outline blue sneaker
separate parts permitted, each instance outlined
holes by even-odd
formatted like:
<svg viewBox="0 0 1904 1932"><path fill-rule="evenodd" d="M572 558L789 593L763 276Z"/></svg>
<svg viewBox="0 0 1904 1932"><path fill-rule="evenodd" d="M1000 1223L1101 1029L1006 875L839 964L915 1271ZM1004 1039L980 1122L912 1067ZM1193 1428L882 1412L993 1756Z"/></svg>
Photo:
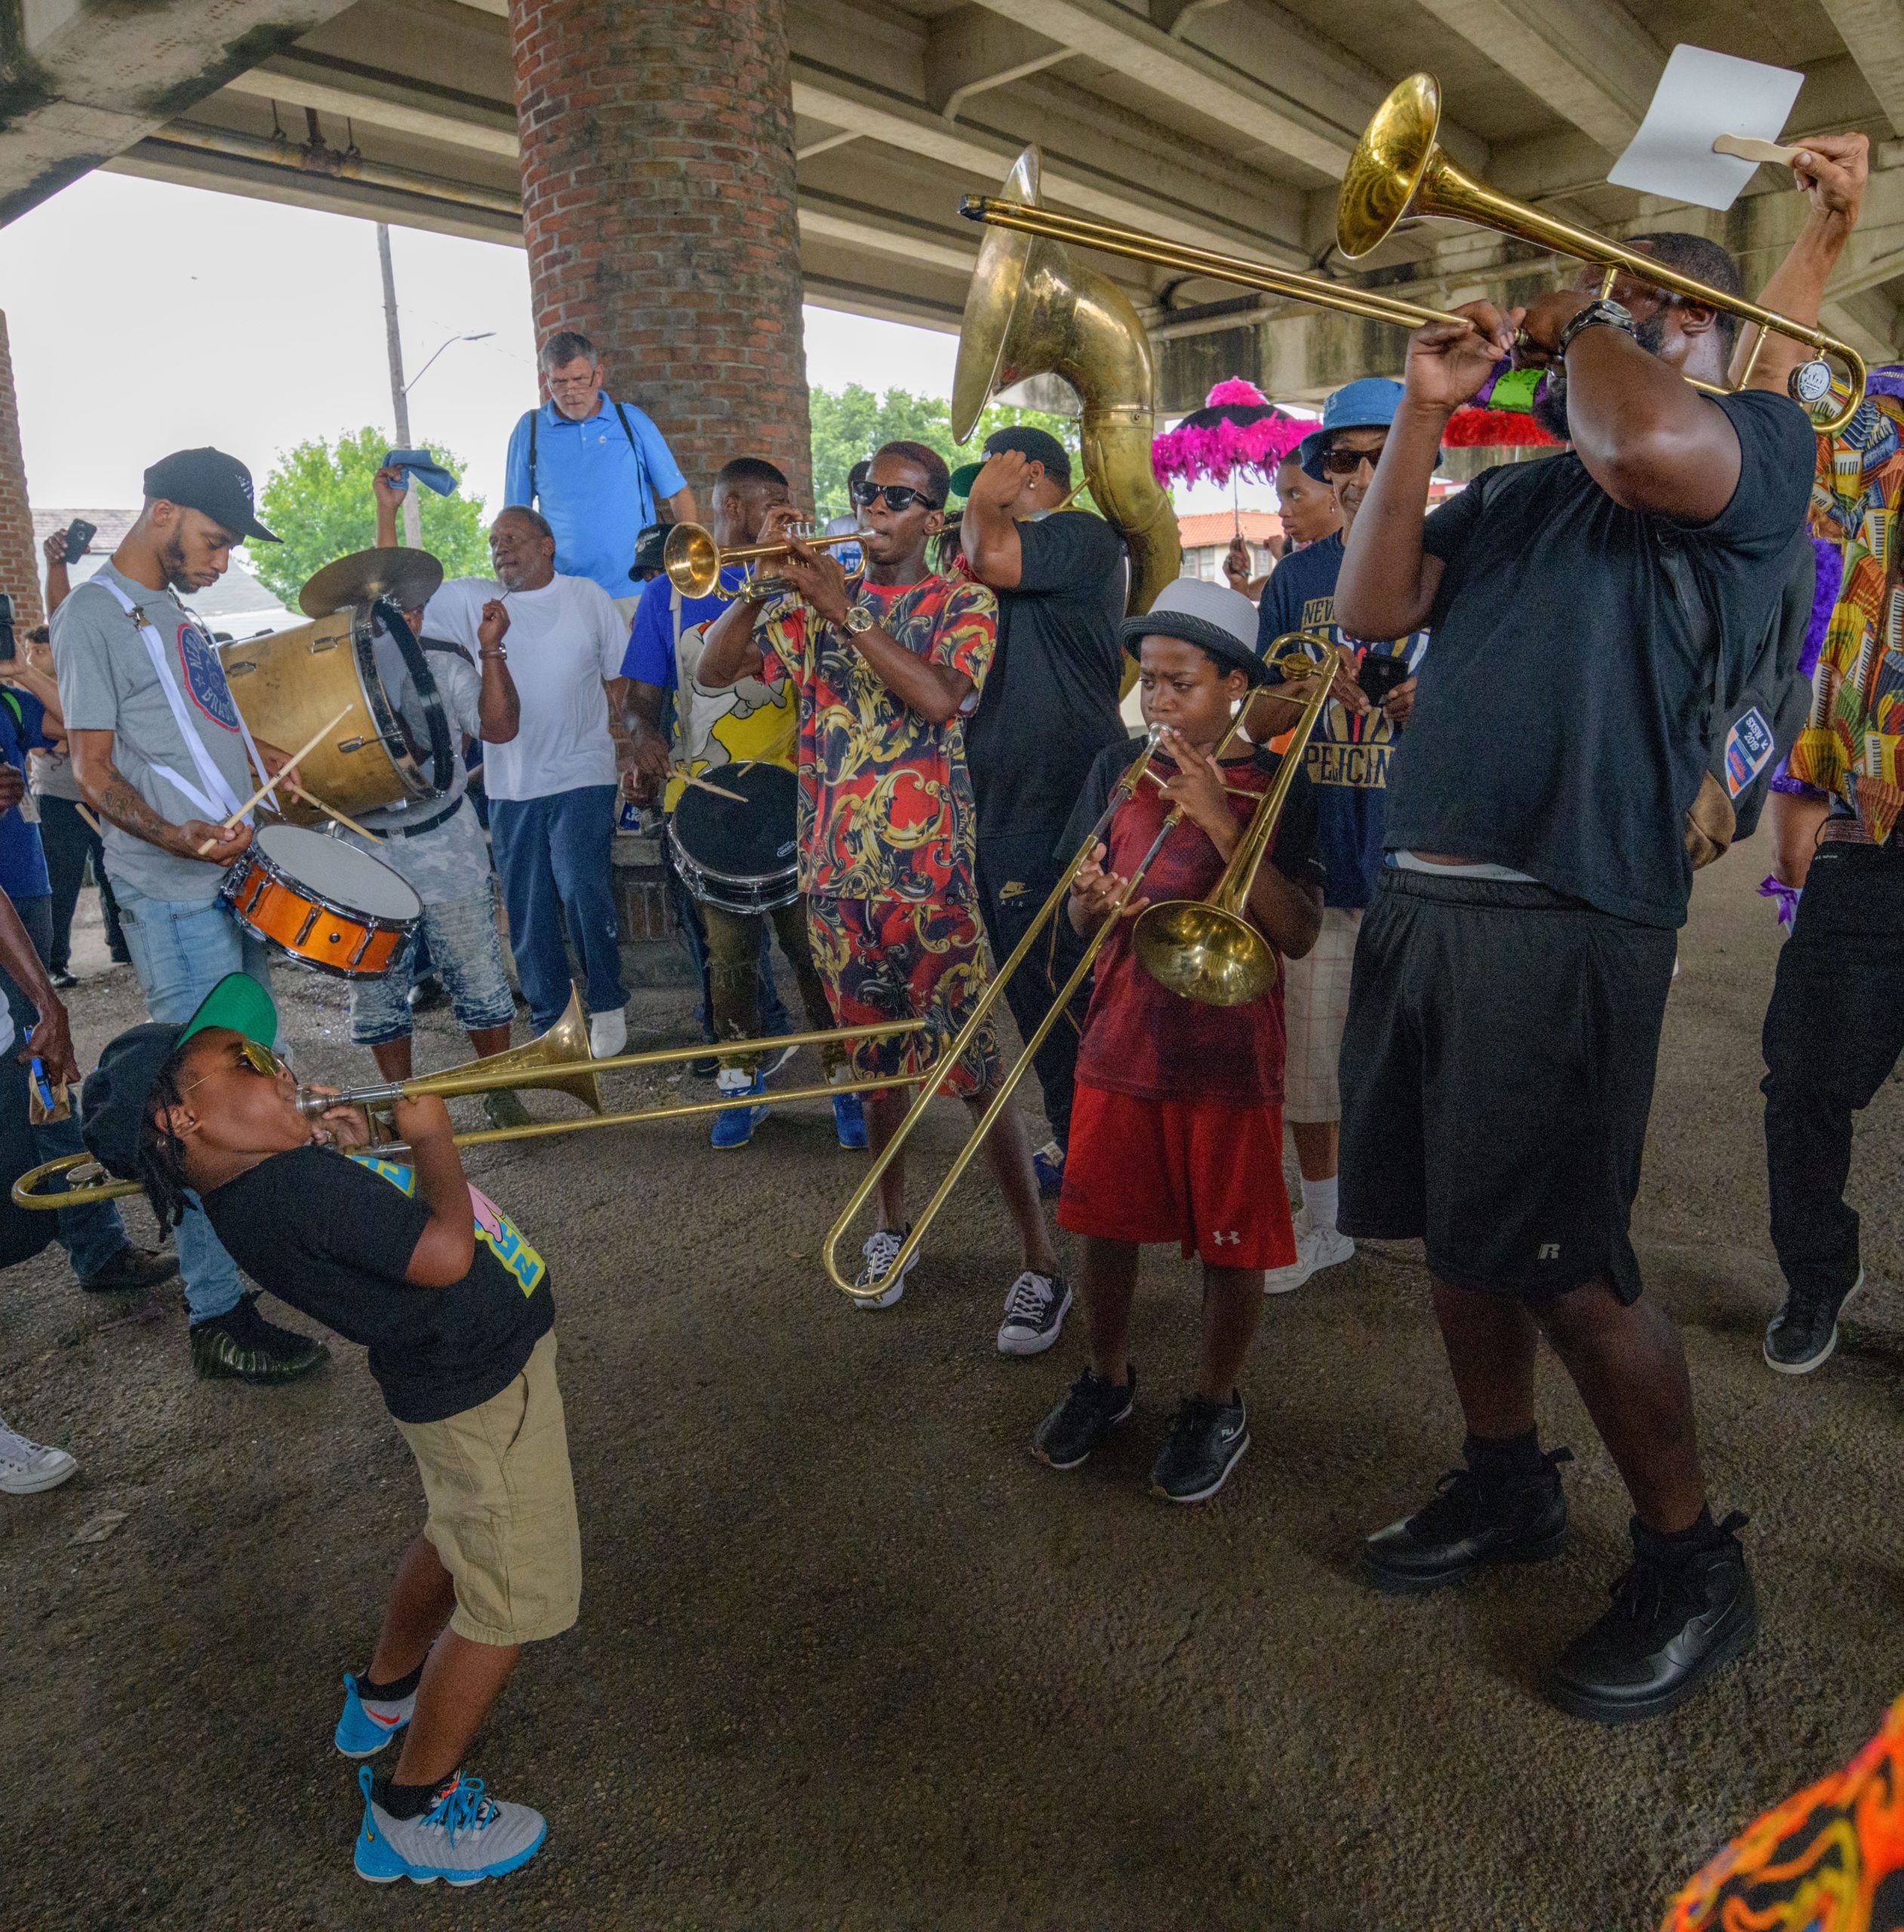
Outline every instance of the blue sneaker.
<svg viewBox="0 0 1904 1932"><path fill-rule="evenodd" d="M837 1139L842 1149L864 1149L868 1144L861 1096L855 1093L836 1095L832 1101Z"/></svg>
<svg viewBox="0 0 1904 1932"><path fill-rule="evenodd" d="M711 1145L716 1149L737 1149L748 1144L769 1110L764 1104L727 1106L715 1116L710 1134ZM737 1069L723 1069L718 1075L718 1091L724 1097L758 1095L764 1092L764 1081L758 1074L748 1075Z"/></svg>
<svg viewBox="0 0 1904 1932"><path fill-rule="evenodd" d="M1032 1164L1041 1199L1054 1199L1059 1196L1062 1190L1066 1155L1054 1139L1033 1152Z"/></svg>
<svg viewBox="0 0 1904 1932"><path fill-rule="evenodd" d="M429 1811L414 1819L397 1820L377 1804L373 1796L372 1774L367 1765L358 1774L365 1807L355 1852L355 1869L366 1880L382 1884L406 1878L420 1885L441 1878L454 1886L470 1886L518 1869L534 1856L546 1835L546 1822L541 1815L528 1807L487 1798L481 1780L455 1774Z"/></svg>
<svg viewBox="0 0 1904 1932"><path fill-rule="evenodd" d="M340 1753L354 1760L373 1756L411 1721L416 1700L414 1693L398 1701L364 1700L354 1675L347 1672L343 1677L346 1701L333 1737Z"/></svg>

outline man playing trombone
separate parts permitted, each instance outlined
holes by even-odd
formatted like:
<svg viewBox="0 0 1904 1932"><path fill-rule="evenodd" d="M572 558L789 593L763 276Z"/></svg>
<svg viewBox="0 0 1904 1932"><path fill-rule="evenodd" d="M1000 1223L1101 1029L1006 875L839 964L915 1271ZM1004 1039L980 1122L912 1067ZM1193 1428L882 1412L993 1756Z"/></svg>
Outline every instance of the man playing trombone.
<svg viewBox="0 0 1904 1932"><path fill-rule="evenodd" d="M1716 1523L1707 1505L1684 1356L1670 1321L1641 1294L1629 1232L1667 994L1691 881L1685 821L1712 762L1706 727L1716 673L1744 669L1804 550L1813 428L1782 391L1798 352L1783 337L1767 343L1748 390L1709 401L1684 378L1724 384L1736 325L1736 267L1714 243L1669 232L1629 244L1714 288L1711 300L1667 294L1622 272L1602 296L1598 272L1509 315L1479 303L1411 337L1404 397L1350 536L1336 592L1335 617L1353 635L1388 638L1432 628L1435 647L1390 777L1386 866L1356 954L1343 1054L1343 1227L1358 1237L1425 1238L1437 1315L1467 1429L1463 1465L1424 1508L1367 1540L1364 1563L1379 1588L1417 1592L1456 1581L1486 1564L1537 1561L1562 1546L1567 1512L1555 1464L1535 1432L1533 1364L1543 1334L1568 1370L1632 1497L1635 1557L1607 1613L1568 1646L1547 1675L1548 1694L1565 1710L1608 1723L1662 1713L1753 1640L1758 1614L1733 1515ZM1553 383L1546 412L1573 447L1548 461L1493 469L1423 521L1422 512L1444 426L1487 380L1518 334ZM1798 245L1829 263L1848 236L1864 167L1862 140L1820 140L1798 162L1825 187ZM1813 321L1822 277L1786 312Z"/></svg>

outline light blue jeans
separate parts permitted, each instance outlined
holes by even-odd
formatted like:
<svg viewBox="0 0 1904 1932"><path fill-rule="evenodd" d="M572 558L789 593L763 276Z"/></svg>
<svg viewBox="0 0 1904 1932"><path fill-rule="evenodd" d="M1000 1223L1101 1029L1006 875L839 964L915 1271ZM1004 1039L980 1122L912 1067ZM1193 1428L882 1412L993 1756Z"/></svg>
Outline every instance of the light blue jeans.
<svg viewBox="0 0 1904 1932"><path fill-rule="evenodd" d="M147 898L115 878L113 882L127 946L152 1020L183 1024L214 986L228 974L242 970L269 989L267 950L238 928L223 901L169 902ZM222 1315L236 1306L242 1295L238 1268L196 1204L189 1208L177 1232L177 1248L189 1317L194 1324Z"/></svg>
<svg viewBox="0 0 1904 1932"><path fill-rule="evenodd" d="M486 876L479 891L469 897L423 906L418 925L384 974L374 978L353 978L350 983L350 1029L353 1044L374 1046L411 1037L414 1022L408 1000L420 938L428 943L430 961L450 995L457 1022L468 1032L510 1024L515 1012L496 927L492 886Z"/></svg>

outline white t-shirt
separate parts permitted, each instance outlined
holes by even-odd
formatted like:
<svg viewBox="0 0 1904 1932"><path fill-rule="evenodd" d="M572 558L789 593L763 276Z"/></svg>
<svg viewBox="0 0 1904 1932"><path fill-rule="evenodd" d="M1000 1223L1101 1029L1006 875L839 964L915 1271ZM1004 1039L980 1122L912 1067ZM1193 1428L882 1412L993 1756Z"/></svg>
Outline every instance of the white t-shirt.
<svg viewBox="0 0 1904 1932"><path fill-rule="evenodd" d="M425 635L459 643L475 657L483 605L491 598L503 598L511 621L503 642L520 702L520 729L514 740L484 746L484 781L491 799L521 801L586 787L615 785L618 776L603 681L620 676L627 631L606 592L592 580L559 574L540 590L504 592L494 580L460 578L446 580L424 608L421 628Z"/></svg>

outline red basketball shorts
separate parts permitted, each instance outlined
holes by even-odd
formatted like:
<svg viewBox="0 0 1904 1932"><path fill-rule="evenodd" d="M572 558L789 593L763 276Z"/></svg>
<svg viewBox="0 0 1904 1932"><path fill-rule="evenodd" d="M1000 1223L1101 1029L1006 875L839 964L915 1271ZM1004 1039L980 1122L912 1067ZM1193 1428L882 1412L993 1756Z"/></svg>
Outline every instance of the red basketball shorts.
<svg viewBox="0 0 1904 1932"><path fill-rule="evenodd" d="M1060 1226L1081 1235L1140 1244L1179 1243L1183 1255L1223 1267L1269 1269L1295 1261L1295 1242L1282 1171L1282 1115L1280 1107L1141 1099L1090 1086L1080 1081L1076 1086L1058 1219Z"/></svg>

